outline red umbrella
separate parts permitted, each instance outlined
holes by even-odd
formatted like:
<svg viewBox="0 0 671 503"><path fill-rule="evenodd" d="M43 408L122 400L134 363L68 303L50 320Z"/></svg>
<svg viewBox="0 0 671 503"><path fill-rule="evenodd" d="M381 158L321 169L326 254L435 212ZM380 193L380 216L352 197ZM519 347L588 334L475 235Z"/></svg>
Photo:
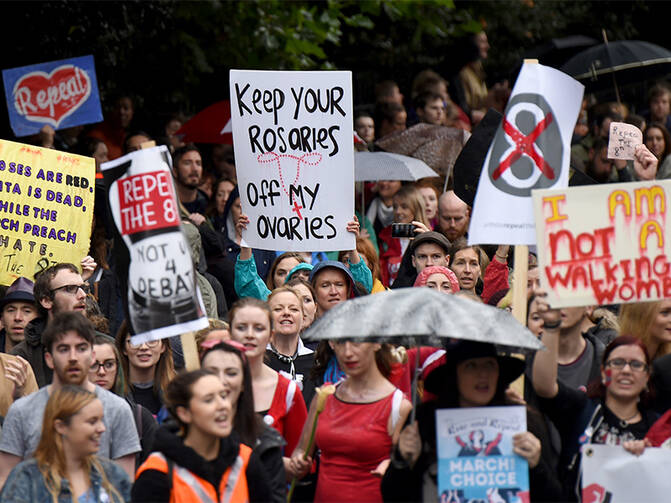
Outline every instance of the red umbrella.
<svg viewBox="0 0 671 503"><path fill-rule="evenodd" d="M181 135L184 142L224 144L233 144L230 104L229 99L212 104L197 114L184 124L176 133L176 135Z"/></svg>

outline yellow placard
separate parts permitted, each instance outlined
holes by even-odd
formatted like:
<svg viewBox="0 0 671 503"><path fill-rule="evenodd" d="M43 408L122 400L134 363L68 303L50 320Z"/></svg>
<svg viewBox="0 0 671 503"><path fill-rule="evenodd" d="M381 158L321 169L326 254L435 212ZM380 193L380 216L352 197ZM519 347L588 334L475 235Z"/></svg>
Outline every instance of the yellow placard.
<svg viewBox="0 0 671 503"><path fill-rule="evenodd" d="M0 140L0 285L9 285L18 277L23 276L32 279L36 273L56 263L69 262L79 266L80 261L88 253L94 205L95 159L39 147L4 140Z"/></svg>

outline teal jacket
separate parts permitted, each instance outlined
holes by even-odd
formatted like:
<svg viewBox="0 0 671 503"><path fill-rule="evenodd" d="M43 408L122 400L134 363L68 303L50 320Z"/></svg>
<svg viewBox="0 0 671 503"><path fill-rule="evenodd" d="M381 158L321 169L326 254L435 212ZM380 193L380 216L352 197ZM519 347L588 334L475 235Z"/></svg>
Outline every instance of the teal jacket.
<svg viewBox="0 0 671 503"><path fill-rule="evenodd" d="M271 291L257 273L256 266L254 259L241 260L238 254L235 265L235 270L234 287L237 294L240 298L247 297L253 297L265 301L268 297ZM356 264L347 263L350 270L355 281L364 287L367 293L372 292L373 282L372 273L363 260Z"/></svg>

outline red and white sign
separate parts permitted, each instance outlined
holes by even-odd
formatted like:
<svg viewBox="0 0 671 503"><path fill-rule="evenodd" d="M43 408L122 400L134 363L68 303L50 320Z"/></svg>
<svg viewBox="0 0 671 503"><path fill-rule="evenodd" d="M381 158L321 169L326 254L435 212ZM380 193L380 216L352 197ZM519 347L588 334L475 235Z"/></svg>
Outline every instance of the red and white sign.
<svg viewBox="0 0 671 503"><path fill-rule="evenodd" d="M120 187L119 200L121 220L121 234L125 235L179 225L179 219L175 201L175 194L169 172L165 171L155 171L129 176L120 180Z"/></svg>
<svg viewBox="0 0 671 503"><path fill-rule="evenodd" d="M64 119L74 113L87 99L91 93L91 80L85 70L73 65L67 64L54 69L50 74L40 71L28 73L17 82L13 90L15 108L19 114L30 120L47 123L57 128Z"/></svg>

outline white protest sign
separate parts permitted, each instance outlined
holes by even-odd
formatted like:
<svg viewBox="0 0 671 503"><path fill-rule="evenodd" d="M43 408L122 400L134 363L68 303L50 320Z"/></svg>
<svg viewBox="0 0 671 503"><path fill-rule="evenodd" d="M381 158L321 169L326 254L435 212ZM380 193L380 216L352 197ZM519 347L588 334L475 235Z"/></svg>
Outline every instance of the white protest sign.
<svg viewBox="0 0 671 503"><path fill-rule="evenodd" d="M629 453L621 446L615 446L590 444L583 446L582 465L582 503L668 503L671 492L671 478L665 475L671 463L671 450L666 448L646 448L643 454L637 457Z"/></svg>
<svg viewBox="0 0 671 503"><path fill-rule="evenodd" d="M608 147L608 151L607 155L609 159L613 159L634 160L634 155L635 147L643 143L643 136L641 131L635 126L630 124L619 122L612 122L610 126Z"/></svg>
<svg viewBox="0 0 671 503"><path fill-rule="evenodd" d="M671 193L671 181L638 182L575 187L557 190L541 190L533 192L538 244L538 257L541 285L548 292L549 302L553 307L561 307L646 301L671 297L671 280L670 269L671 245L666 235L666 215Z"/></svg>
<svg viewBox="0 0 671 503"><path fill-rule="evenodd" d="M133 344L170 337L207 327L208 323L198 286L190 247L180 227L180 220L171 171L171 158L166 146L135 151L101 166L108 193L109 205L114 226L116 269Z"/></svg>
<svg viewBox="0 0 671 503"><path fill-rule="evenodd" d="M469 227L469 244L535 244L535 234L531 190L536 188L567 187L570 156L570 142L582 100L584 86L562 72L543 65L524 63L514 87L501 124L495 135L482 168Z"/></svg>
<svg viewBox="0 0 671 503"><path fill-rule="evenodd" d="M347 222L354 218L354 164L351 72L334 71L312 72L255 71L230 70L231 113L236 164L243 213L249 217L250 223L243 235L244 243L251 247L270 250L311 251L348 250L355 248L355 236L346 230Z"/></svg>
<svg viewBox="0 0 671 503"><path fill-rule="evenodd" d="M522 406L507 406L505 407L491 407L448 409L440 409L436 411L436 428L438 455L438 492L440 501L458 502L467 501L529 501L529 483L528 464L525 459L513 453L512 438L514 434L526 431L526 409Z"/></svg>

